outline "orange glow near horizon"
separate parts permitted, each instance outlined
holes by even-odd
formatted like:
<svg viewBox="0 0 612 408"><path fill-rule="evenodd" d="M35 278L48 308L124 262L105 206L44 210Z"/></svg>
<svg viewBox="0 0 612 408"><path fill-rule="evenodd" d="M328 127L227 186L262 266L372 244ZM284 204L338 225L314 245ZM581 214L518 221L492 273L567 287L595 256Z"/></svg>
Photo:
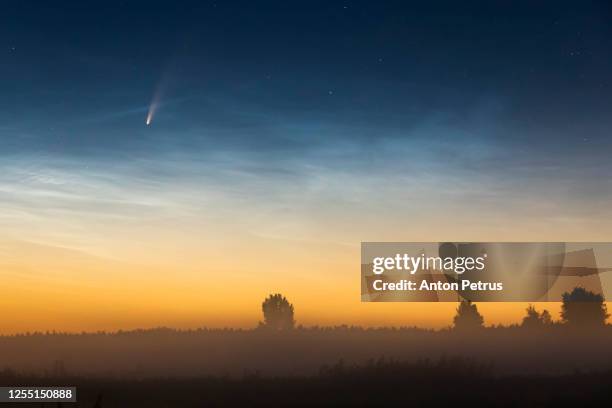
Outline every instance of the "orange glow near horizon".
<svg viewBox="0 0 612 408"><path fill-rule="evenodd" d="M405 176L400 187L382 176L310 168L305 182L299 184L227 170L233 185L214 184L181 157L168 157L164 162L167 171L191 175L163 181L145 178L157 164L141 161L116 169L86 169L71 161L43 162L35 172L18 161L6 165L4 187L14 199L1 202L0 269L3 274L4 293L0 300L3 316L2 333L51 330L68 331L115 330L167 326L180 328L211 327L255 327L261 318L261 301L270 293L282 292L295 306L297 322L304 325L337 325L446 327L451 324L456 304L360 303L360 241L588 241L608 241L612 223L608 217L584 218L579 211L581 202L557 201L552 205L548 197L507 190L485 183L470 184L470 195L465 195L464 179L443 177L428 179L428 184ZM487 324L507 324L520 322L526 304L479 304ZM554 317L558 317L558 305L547 305ZM443 192L447 200L435 199Z"/></svg>
<svg viewBox="0 0 612 408"><path fill-rule="evenodd" d="M359 246L327 246L322 244L281 242L255 239L251 243L224 248L209 242L210 252L200 251L177 252L176 246L165 253L157 252L148 259L149 264L141 264L134 260L117 260L94 255L78 250L6 240L1 244L5 291L0 301L4 316L1 334L8 334L30 331L112 331L165 326L183 329L203 327L220 328L226 327L253 328L261 319L261 302L270 293L282 292L295 306L297 323L306 326L356 325L369 327L390 326L412 326L439 328L451 326L457 304L453 303L361 303L359 293ZM526 303L479 303L479 307L487 325L519 323L525 312ZM558 319L560 307L557 303L535 304L538 309L548 308L554 319Z"/></svg>

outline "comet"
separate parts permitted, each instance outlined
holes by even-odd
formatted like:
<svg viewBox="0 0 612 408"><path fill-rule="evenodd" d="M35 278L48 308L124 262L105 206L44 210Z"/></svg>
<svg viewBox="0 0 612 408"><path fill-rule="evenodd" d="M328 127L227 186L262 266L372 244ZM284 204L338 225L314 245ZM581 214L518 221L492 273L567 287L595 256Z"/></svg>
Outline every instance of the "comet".
<svg viewBox="0 0 612 408"><path fill-rule="evenodd" d="M186 97L170 99L167 98L167 91L170 85L171 77L167 74L163 74L156 86L148 108L145 120L146 126L151 126L159 109L163 106L180 103L191 98L193 97Z"/></svg>
<svg viewBox="0 0 612 408"><path fill-rule="evenodd" d="M158 88L155 93L150 104L147 114L145 122L147 126L150 126L152 122L156 112L159 106L159 103L161 96L160 88Z"/></svg>

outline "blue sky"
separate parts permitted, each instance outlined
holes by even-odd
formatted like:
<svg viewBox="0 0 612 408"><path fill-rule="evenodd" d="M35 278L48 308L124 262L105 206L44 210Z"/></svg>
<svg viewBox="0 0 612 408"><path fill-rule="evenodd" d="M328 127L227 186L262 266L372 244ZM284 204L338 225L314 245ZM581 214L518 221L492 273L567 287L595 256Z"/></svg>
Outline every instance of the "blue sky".
<svg viewBox="0 0 612 408"><path fill-rule="evenodd" d="M609 135L611 44L610 9L603 3L519 2L510 6L485 4L414 6L398 2L334 2L285 3L189 2L180 7L143 3L101 2L85 6L73 1L54 6L25 2L13 2L3 15L0 114L0 164L5 224L23 225L25 215L36 219L55 209L64 216L64 225L93 222L110 217L163 218L171 214L197 214L225 220L252 219L252 213L269 214L252 229L262 232L278 225L294 225L284 235L301 234L309 223L325 225L329 217L344 229L356 218L402 217L405 212L487 214L493 219L510 214L528 221L545 218L594 219L608 214L604 204L609 197ZM145 117L156 94L160 102L151 126L145 126ZM340 239L358 242L368 229Z"/></svg>

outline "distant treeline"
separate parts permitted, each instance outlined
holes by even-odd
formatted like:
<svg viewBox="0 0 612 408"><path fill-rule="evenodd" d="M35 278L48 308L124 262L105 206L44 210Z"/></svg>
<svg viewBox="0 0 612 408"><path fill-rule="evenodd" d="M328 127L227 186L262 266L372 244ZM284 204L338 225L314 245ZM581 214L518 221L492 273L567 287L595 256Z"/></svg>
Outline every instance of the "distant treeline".
<svg viewBox="0 0 612 408"><path fill-rule="evenodd" d="M491 366L495 373L565 373L577 370L612 370L612 354L608 351L612 340L612 327L605 324L608 314L603 297L580 288L565 294L560 319L554 321L546 310L539 311L530 305L520 325L486 327L476 305L466 300L459 303L452 327L439 330L431 330L414 327L398 327L364 328L355 326L309 327L296 326L294 306L281 294L272 294L262 302L263 321L254 329L212 329L178 330L167 328L128 331L85 333L28 333L0 337L0 361L4 366L21 374L59 377L68 375L133 378L221 376L239 377L247 373L256 373L265 377L313 375L321 367L341 360L350 365L361 364L372 359L386 358L410 363L424 359L435 360L445 356L472 359Z"/></svg>
<svg viewBox="0 0 612 408"><path fill-rule="evenodd" d="M490 364L493 370L500 373L557 373L612 369L612 354L608 351L612 340L612 327L606 326L577 329L561 323L532 328L517 325L505 327L486 327L475 330L429 330L417 328L366 328L346 326L328 327L297 327L291 330L254 329L250 330L228 329L175 330L164 328L111 333L64 334L60 333L20 335L0 337L0 360L3 366L24 374L55 376L60 375L78 375L98 377L148 378L169 376L186 377L213 375L239 377L247 373L258 373L263 376L278 376L309 375L317 372L321 367L342 360L347 364L361 364L372 359L384 358L412 362L424 359L436 360L443 356L453 356L474 359L484 364Z"/></svg>

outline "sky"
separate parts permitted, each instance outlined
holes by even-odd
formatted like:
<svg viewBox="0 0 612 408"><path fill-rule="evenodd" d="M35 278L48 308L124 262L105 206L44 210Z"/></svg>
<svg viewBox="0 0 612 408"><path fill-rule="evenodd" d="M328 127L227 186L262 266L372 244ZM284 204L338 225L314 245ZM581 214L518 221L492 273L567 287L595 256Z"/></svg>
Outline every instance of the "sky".
<svg viewBox="0 0 612 408"><path fill-rule="evenodd" d="M440 327L450 324L455 304L369 304L360 302L359 251L361 241L611 241L610 114L612 98L612 8L604 2L436 2L426 5L382 1L236 2L205 1L157 4L150 2L61 2L12 1L4 6L0 21L0 262L6 294L0 300L4 312L3 333L31 330L111 330L164 325L175 327L253 327L260 318L260 303L269 292L282 292L295 304L298 323L313 324L414 325ZM515 322L523 313L522 304L482 304L487 324Z"/></svg>

